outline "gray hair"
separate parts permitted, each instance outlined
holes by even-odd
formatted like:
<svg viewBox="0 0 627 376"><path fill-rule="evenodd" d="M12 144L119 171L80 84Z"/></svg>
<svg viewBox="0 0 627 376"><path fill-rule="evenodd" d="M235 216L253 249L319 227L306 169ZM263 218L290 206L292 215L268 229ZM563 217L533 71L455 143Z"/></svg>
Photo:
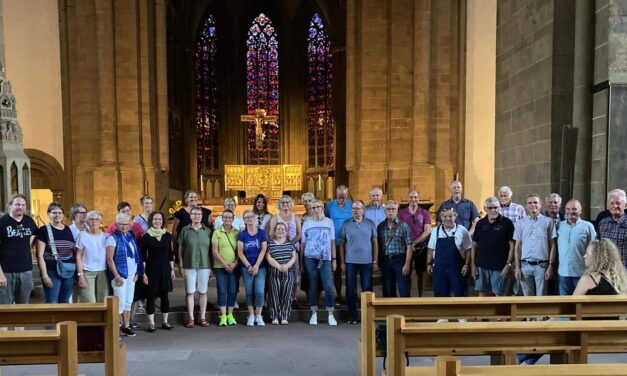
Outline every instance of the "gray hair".
<svg viewBox="0 0 627 376"><path fill-rule="evenodd" d="M503 186L498 189L498 194L505 193L509 196L511 196L514 194L509 186Z"/></svg>
<svg viewBox="0 0 627 376"><path fill-rule="evenodd" d="M102 214L100 211L96 210L90 210L86 215L86 219L97 218L101 220L102 220Z"/></svg>
<svg viewBox="0 0 627 376"><path fill-rule="evenodd" d="M73 204L70 210L70 214L73 221L81 208L87 210L86 206L84 204L80 203L77 203Z"/></svg>
<svg viewBox="0 0 627 376"><path fill-rule="evenodd" d="M448 212L451 212L456 218L457 216L457 212L455 208L453 207L447 207L442 209L439 215L440 218L438 219L443 220L443 216Z"/></svg>
<svg viewBox="0 0 627 376"><path fill-rule="evenodd" d="M385 202L385 206L386 208L390 206L388 205L394 205L398 209L399 206L397 201L393 200L389 200Z"/></svg>
<svg viewBox="0 0 627 376"><path fill-rule="evenodd" d="M554 198L558 200L558 204L561 205L562 201L562 197L557 193L551 193L546 197L545 202L545 203L550 199Z"/></svg>
<svg viewBox="0 0 627 376"><path fill-rule="evenodd" d="M118 213L115 217L115 221L116 225L118 224L122 221L129 221L130 223L130 217L127 215L123 213Z"/></svg>
<svg viewBox="0 0 627 376"><path fill-rule="evenodd" d="M489 207L487 206L494 205L499 206L500 204L500 202L497 197L493 196L491 196L487 198L484 203L484 207Z"/></svg>
<svg viewBox="0 0 627 376"><path fill-rule="evenodd" d="M375 192L378 192L382 194L383 193L381 188L377 187L375 187L370 190L369 195L371 195Z"/></svg>
<svg viewBox="0 0 627 376"><path fill-rule="evenodd" d="M614 189L610 191L609 191L607 195L607 199L608 203L609 201L612 197L617 197L622 203L626 203L627 201L627 196L625 191L621 189Z"/></svg>

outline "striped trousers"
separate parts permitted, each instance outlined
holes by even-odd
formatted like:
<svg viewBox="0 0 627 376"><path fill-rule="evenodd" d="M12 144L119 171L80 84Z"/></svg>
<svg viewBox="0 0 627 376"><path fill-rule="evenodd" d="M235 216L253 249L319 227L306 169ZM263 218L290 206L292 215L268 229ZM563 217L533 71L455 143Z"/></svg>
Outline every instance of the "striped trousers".
<svg viewBox="0 0 627 376"><path fill-rule="evenodd" d="M270 313L270 319L272 320L276 319L280 321L283 320L289 320L293 291L295 280L295 273L290 272L284 273L279 272L276 268L269 267L269 274L268 283L269 289L268 294Z"/></svg>

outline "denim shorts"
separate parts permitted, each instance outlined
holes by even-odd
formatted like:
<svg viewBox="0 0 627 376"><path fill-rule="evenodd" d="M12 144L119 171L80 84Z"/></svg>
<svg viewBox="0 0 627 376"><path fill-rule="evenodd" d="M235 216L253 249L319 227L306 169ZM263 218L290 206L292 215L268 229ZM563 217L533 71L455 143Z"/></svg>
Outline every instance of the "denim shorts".
<svg viewBox="0 0 627 376"><path fill-rule="evenodd" d="M506 289L506 279L503 278L500 271L495 271L478 267L478 275L476 279L475 288L476 291L487 291L491 292L496 295L505 295Z"/></svg>

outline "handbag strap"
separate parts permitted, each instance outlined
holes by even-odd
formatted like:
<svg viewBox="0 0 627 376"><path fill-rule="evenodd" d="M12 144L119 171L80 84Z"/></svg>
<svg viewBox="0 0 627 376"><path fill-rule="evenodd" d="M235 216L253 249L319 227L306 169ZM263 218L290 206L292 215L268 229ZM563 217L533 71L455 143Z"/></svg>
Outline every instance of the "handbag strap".
<svg viewBox="0 0 627 376"><path fill-rule="evenodd" d="M58 254L51 226L50 224L46 224L47 231L48 235L48 242L51 249L52 253L55 258L55 260L58 260Z"/></svg>
<svg viewBox="0 0 627 376"><path fill-rule="evenodd" d="M391 233L389 237L387 239L385 245L385 250L387 250L391 242L395 235L398 228L398 223L394 223L394 225L391 231Z"/></svg>

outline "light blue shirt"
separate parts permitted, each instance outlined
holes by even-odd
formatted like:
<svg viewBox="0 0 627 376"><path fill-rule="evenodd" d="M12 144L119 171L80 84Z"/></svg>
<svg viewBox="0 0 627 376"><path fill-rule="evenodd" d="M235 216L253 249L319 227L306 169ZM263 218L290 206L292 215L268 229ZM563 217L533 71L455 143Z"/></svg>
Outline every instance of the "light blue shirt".
<svg viewBox="0 0 627 376"><path fill-rule="evenodd" d="M347 199L343 208L340 207L336 200L333 200L327 203L325 209L325 216L331 219L333 222L335 230L335 242L336 246L339 246L340 238L340 231L342 226L345 221L352 218L352 200Z"/></svg>
<svg viewBox="0 0 627 376"><path fill-rule="evenodd" d="M375 208L371 205L367 205L365 208L364 213L364 217L370 220L374 223L375 227L377 226L386 219L385 209L384 205L381 205L377 208Z"/></svg>
<svg viewBox="0 0 627 376"><path fill-rule="evenodd" d="M586 268L584 262L584 256L588 246L591 241L596 239L596 232L593 225L587 221L580 219L572 225L565 220L561 222L557 232L558 236L557 243L559 259L558 275L566 277L579 277L584 274Z"/></svg>

